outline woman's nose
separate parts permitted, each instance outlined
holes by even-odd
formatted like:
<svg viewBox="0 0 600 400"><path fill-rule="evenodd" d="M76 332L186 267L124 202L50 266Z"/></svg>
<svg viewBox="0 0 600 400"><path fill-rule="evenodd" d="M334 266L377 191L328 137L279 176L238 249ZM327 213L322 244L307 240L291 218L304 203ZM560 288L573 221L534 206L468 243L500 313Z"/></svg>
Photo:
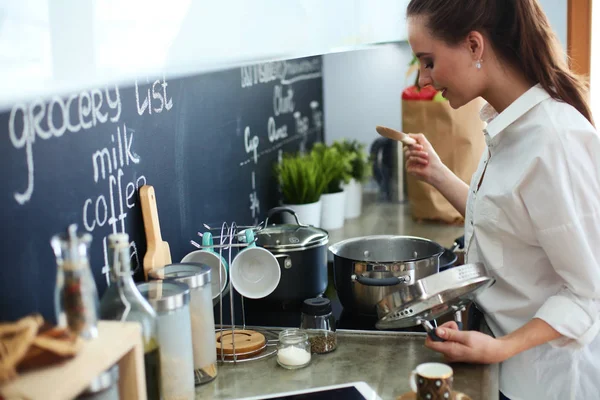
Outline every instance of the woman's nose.
<svg viewBox="0 0 600 400"><path fill-rule="evenodd" d="M429 75L427 74L420 73L419 78L419 85L420 87L424 87L428 85L432 85L433 83L433 82Z"/></svg>

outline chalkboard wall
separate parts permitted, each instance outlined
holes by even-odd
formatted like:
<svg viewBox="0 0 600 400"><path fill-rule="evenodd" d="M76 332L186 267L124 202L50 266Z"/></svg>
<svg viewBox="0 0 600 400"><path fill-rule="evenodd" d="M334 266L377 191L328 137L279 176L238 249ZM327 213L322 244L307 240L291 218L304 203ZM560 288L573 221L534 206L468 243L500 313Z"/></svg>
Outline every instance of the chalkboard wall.
<svg viewBox="0 0 600 400"><path fill-rule="evenodd" d="M55 258L49 244L51 236L66 229L71 222L92 234L91 263L100 296L107 286L106 237L113 232L126 232L130 235L136 281L140 279L146 244L137 189L146 183L155 187L163 239L169 242L174 263L193 250L190 240L198 240L197 231L204 231L203 224L220 228L222 223L253 224L263 221L268 209L278 204L279 194L271 169L282 153L309 149L313 142L323 140L322 83L321 57L313 57L256 65L184 78L144 77L126 87L114 86L95 88L64 96L18 104L0 115L0 165L2 176L0 191L1 223L0 244L2 263L0 270L0 320L13 320L32 312L39 312L50 321L54 321Z"/></svg>

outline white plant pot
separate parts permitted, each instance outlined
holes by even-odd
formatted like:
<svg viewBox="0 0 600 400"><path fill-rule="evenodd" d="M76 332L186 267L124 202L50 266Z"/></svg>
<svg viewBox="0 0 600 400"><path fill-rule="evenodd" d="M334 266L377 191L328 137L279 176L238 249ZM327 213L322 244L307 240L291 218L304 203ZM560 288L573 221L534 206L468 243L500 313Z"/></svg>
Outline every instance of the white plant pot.
<svg viewBox="0 0 600 400"><path fill-rule="evenodd" d="M322 211L322 203L321 199L319 201L307 204L283 204L282 206L290 208L295 212L298 219L301 224L311 225L315 227L320 227ZM296 221L293 215L287 212L280 213L284 224L296 224Z"/></svg>
<svg viewBox="0 0 600 400"><path fill-rule="evenodd" d="M344 226L345 216L345 202L346 194L344 190L337 193L325 194L321 196L322 205L321 228L326 230L330 230L342 228Z"/></svg>
<svg viewBox="0 0 600 400"><path fill-rule="evenodd" d="M360 216L362 212L362 198L363 192L362 183L358 182L353 177L350 182L346 185L344 185L344 191L346 192L345 207L345 219L351 219L356 218Z"/></svg>

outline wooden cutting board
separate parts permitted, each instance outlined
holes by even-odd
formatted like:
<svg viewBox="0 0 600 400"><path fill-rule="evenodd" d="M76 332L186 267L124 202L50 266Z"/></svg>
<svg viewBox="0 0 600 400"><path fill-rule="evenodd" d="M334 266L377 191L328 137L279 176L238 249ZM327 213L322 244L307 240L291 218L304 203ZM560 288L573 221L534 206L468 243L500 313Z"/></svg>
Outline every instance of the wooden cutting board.
<svg viewBox="0 0 600 400"><path fill-rule="evenodd" d="M154 268L159 268L171 263L171 256L169 244L162 240L155 191L152 185L144 185L139 190L147 245L147 249L143 261L144 275L146 280L148 280L148 271Z"/></svg>

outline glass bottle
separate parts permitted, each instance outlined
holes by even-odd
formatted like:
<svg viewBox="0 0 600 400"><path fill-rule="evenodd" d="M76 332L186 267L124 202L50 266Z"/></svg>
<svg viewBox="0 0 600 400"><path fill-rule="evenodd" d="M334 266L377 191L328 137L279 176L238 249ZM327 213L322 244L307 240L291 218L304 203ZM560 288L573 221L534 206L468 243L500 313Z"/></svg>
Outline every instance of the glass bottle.
<svg viewBox="0 0 600 400"><path fill-rule="evenodd" d="M330 300L326 298L319 297L305 300L302 306L301 321L301 328L307 332L311 346L312 353L320 354L331 352L337 348L337 337L335 329L335 318L332 312L332 308Z"/></svg>
<svg viewBox="0 0 600 400"><path fill-rule="evenodd" d="M277 361L279 365L287 369L296 369L304 367L310 363L311 357L311 345L306 334L303 330L296 328L292 328L290 329L285 329L279 333L277 351Z"/></svg>
<svg viewBox="0 0 600 400"><path fill-rule="evenodd" d="M91 339L97 337L98 333L97 325L98 315L98 293L90 267L88 254L92 238L89 233L77 234L77 225L73 224L68 227L68 232L52 236L50 243L55 254L57 266L57 277L55 291L55 310L58 326L66 326L74 333L85 339Z"/></svg>
<svg viewBox="0 0 600 400"><path fill-rule="evenodd" d="M130 253L129 236L125 233L108 235L108 255L110 270L110 284L100 302L100 315L102 319L139 322L141 325L144 350L145 375L148 400L160 399L160 392L159 349L157 337L157 314L145 298L141 295L133 280L130 263L131 258Z"/></svg>

